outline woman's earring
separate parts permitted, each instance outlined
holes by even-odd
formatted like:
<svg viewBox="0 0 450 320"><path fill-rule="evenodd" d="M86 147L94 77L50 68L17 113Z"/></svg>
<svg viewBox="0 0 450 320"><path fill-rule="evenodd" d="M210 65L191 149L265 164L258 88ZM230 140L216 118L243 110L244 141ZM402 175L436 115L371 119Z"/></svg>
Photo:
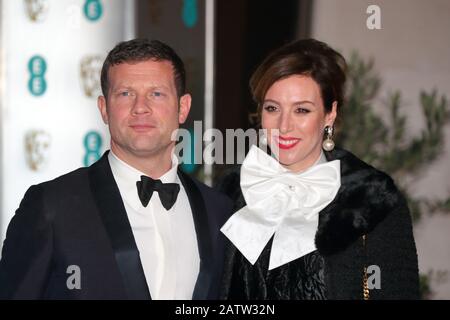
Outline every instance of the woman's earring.
<svg viewBox="0 0 450 320"><path fill-rule="evenodd" d="M326 135L326 139L324 140L322 145L324 150L327 151L331 151L334 149L335 145L334 141L332 140L333 132L333 127L331 126L326 126L324 130Z"/></svg>

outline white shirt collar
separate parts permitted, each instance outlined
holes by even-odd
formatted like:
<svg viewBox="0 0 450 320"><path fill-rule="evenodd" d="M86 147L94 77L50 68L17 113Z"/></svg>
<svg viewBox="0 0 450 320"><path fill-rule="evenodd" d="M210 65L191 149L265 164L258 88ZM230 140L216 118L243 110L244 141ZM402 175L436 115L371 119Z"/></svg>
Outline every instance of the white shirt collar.
<svg viewBox="0 0 450 320"><path fill-rule="evenodd" d="M145 174L128 164L122 160L110 150L108 157L112 172L120 191L123 201L127 202L134 210L141 211L144 209L138 195L136 182L141 180L141 176ZM159 178L163 183L179 183L177 175L178 163L177 157L172 153L171 159L172 161L172 167Z"/></svg>

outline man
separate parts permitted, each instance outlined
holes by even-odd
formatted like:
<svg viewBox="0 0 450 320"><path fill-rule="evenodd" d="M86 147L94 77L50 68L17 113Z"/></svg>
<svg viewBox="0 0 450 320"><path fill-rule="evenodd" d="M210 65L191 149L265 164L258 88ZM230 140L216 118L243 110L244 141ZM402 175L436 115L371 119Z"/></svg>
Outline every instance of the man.
<svg viewBox="0 0 450 320"><path fill-rule="evenodd" d="M28 299L215 299L218 295L223 259L223 240L219 230L230 214L232 205L229 199L187 176L177 169L177 159L173 153L175 142L171 140L172 133L187 119L191 103L191 96L185 93L185 74L183 62L171 48L161 42L136 39L118 44L108 55L102 68L101 81L103 96L98 97L98 106L103 120L109 127L111 138L111 150L92 166L74 171L52 181L33 186L27 192L9 226L0 263L0 298Z"/></svg>

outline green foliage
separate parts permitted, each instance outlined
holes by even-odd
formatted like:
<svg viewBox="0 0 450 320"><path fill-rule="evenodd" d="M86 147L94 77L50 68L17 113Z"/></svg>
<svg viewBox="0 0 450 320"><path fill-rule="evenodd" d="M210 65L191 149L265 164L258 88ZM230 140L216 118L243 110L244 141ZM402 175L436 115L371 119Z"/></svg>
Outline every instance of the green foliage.
<svg viewBox="0 0 450 320"><path fill-rule="evenodd" d="M419 283L421 295L422 299L430 299L432 295L432 290L430 284L430 279L429 274L420 274L419 279Z"/></svg>
<svg viewBox="0 0 450 320"><path fill-rule="evenodd" d="M378 76L373 73L373 60L366 63L359 58L356 54L353 54L350 60L348 72L348 78L347 101L341 111L341 123L338 125L344 129L339 131L338 140L338 144L353 152L367 162L372 163L379 158L379 153L373 146L373 140L382 143L386 141L387 131L381 120L374 112L372 106L372 102L379 90L380 86L380 80Z"/></svg>
<svg viewBox="0 0 450 320"><path fill-rule="evenodd" d="M433 287L439 286L442 283L448 281L448 272L440 270L438 271L431 270L424 274L420 274L419 282L422 299L432 299L435 294Z"/></svg>
<svg viewBox="0 0 450 320"><path fill-rule="evenodd" d="M341 112L342 116L341 129L338 136L338 144L351 151L365 161L390 174L396 181L408 200L413 219L417 221L424 212L434 213L439 211L450 212L450 197L445 201L413 198L409 193L405 181L407 177L414 177L427 166L437 159L444 145L444 128L450 119L450 112L448 108L448 102L445 96L440 96L435 89L430 92L421 91L420 96L420 102L425 121L425 127L417 137L410 138L406 128L407 118L402 112L402 100L400 91L395 91L389 95L387 103L383 107L388 109L383 112L390 117L388 121L383 121L380 112L376 112L375 100L378 94L381 83L380 77L374 72L374 60L364 61L354 52L349 61L347 96L347 102Z"/></svg>
<svg viewBox="0 0 450 320"><path fill-rule="evenodd" d="M430 92L420 91L420 102L425 122L425 127L418 136L410 138L411 134L407 132L407 117L402 114L402 101L400 91L395 91L389 95L384 112L389 118L387 125L375 110L375 99L379 91L381 83L380 77L374 72L374 60L364 61L355 53L350 57L348 75L347 101L342 111L342 121L339 125L341 129L337 140L338 144L354 153L365 161L390 174L396 181L399 188L407 199L413 221L417 222L424 213L450 212L450 195L446 200L424 199L413 197L408 191L406 178L416 178L419 172L438 158L444 144L444 126L450 121L450 112L448 108L448 102L445 96L440 96L435 89ZM420 287L422 299L429 299L433 297L432 285L439 285L447 276L446 272L430 270L427 274L420 274Z"/></svg>

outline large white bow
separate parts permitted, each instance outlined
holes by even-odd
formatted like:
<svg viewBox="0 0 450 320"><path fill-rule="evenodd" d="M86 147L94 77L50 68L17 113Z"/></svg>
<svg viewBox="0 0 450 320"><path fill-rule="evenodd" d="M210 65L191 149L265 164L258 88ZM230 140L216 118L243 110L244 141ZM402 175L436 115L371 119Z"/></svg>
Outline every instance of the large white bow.
<svg viewBox="0 0 450 320"><path fill-rule="evenodd" d="M336 160L313 166L300 173L294 173L281 166L278 161L257 147L253 145L241 167L241 188L247 205L235 213L225 224L221 230L246 258L253 265L274 233L269 265L270 270L296 259L316 250L314 239L318 224L318 213L334 199L340 187L340 161Z"/></svg>

